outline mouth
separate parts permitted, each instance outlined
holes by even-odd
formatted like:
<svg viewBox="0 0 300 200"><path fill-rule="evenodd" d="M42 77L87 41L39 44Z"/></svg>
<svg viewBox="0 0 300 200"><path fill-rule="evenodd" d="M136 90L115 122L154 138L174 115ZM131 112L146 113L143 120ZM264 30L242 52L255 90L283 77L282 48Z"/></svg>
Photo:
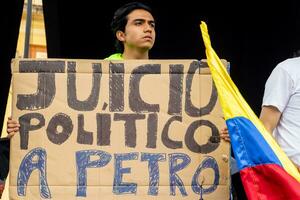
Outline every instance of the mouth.
<svg viewBox="0 0 300 200"><path fill-rule="evenodd" d="M146 40L151 40L152 42L152 37L150 36L146 36L142 38Z"/></svg>

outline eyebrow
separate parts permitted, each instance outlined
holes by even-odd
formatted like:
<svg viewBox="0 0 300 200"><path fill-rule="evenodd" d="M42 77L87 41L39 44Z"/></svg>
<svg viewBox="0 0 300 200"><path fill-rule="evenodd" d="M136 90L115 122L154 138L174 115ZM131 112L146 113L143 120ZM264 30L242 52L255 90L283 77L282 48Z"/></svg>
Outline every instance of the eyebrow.
<svg viewBox="0 0 300 200"><path fill-rule="evenodd" d="M148 20L140 18L136 18L138 19L134 19L133 22L139 21L146 22L154 23L155 25L155 20Z"/></svg>

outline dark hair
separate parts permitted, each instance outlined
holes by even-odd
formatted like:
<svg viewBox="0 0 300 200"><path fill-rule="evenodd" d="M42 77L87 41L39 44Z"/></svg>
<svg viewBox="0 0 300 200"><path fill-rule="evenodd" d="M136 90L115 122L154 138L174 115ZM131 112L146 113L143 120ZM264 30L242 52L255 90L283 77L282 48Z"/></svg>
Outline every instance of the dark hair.
<svg viewBox="0 0 300 200"><path fill-rule="evenodd" d="M113 33L114 37L116 37L116 32L119 31L119 30L124 32L125 31L125 27L128 19L127 16L129 14L133 11L137 9L142 9L147 11L151 13L152 15L152 9L148 6L142 3L138 2L132 2L124 5L115 11L111 24L111 29ZM119 52L123 52L124 48L123 44L116 38L115 43L116 50Z"/></svg>

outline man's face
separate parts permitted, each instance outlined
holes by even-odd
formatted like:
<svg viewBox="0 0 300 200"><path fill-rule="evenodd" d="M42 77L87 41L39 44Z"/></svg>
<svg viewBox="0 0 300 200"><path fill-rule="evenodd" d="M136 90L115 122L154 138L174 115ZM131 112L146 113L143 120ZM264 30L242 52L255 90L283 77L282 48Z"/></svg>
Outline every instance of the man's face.
<svg viewBox="0 0 300 200"><path fill-rule="evenodd" d="M138 9L133 11L127 16L127 23L125 27L124 40L124 48L148 50L152 48L154 44L155 40L155 24L153 16L147 11L142 9Z"/></svg>

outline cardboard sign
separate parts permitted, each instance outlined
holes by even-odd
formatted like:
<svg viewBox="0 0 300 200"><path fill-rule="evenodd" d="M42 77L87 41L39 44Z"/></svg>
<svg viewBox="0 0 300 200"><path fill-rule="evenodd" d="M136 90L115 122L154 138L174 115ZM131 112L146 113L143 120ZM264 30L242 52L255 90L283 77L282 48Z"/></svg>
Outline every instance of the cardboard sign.
<svg viewBox="0 0 300 200"><path fill-rule="evenodd" d="M21 124L20 133L14 136L11 143L10 182L10 199L56 199L60 200L87 199L128 199L132 200L177 199L229 199L230 176L229 171L229 145L219 139L219 130L225 125L217 94L208 68L205 62L194 60L135 60L119 61L97 60L62 60L58 59L28 60L12 61L13 81L13 118Z"/></svg>

